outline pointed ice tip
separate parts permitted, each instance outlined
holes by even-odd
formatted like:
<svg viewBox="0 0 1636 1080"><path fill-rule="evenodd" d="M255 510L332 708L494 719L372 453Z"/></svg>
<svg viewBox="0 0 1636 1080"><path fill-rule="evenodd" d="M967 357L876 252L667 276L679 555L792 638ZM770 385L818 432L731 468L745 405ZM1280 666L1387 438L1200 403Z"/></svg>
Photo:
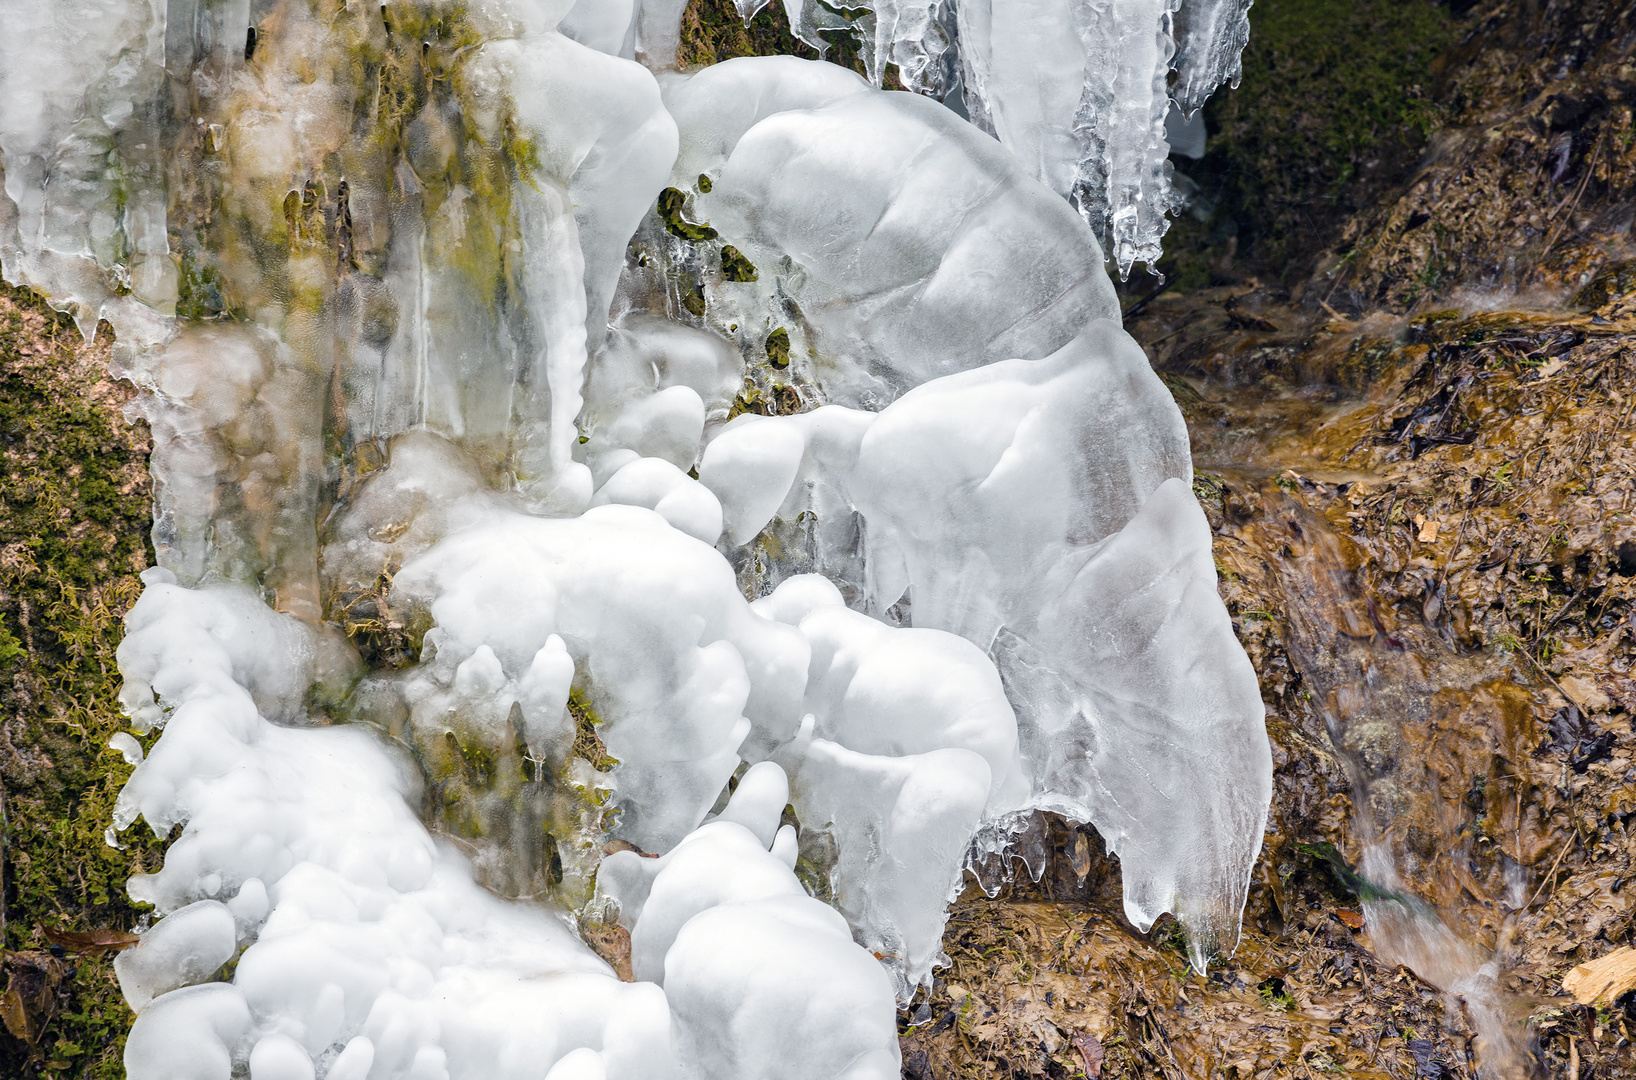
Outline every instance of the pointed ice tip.
<svg viewBox="0 0 1636 1080"><path fill-rule="evenodd" d="M1202 977L1207 977L1209 964L1212 954L1206 951L1201 942L1189 939L1187 950L1191 968Z"/></svg>

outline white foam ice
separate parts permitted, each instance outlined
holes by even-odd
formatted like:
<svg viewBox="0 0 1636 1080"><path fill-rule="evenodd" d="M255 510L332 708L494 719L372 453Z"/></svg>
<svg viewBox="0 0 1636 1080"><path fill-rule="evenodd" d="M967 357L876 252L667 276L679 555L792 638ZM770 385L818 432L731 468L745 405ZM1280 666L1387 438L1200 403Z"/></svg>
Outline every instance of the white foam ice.
<svg viewBox="0 0 1636 1080"><path fill-rule="evenodd" d="M1161 156L1168 7L1143 0L1087 10L962 5L959 46L971 103L1000 141L925 97L882 92L836 66L786 58L738 59L690 75L673 71L678 5L594 0L192 2L0 0L0 18L37 38L0 42L0 256L6 273L88 320L108 317L154 439L157 556L118 653L131 730L113 743L135 765L113 825L182 832L130 893L161 916L116 968L136 1017L125 1059L131 1077L276 1080L895 1076L895 1008L932 977L949 900L1039 810L1096 823L1122 864L1128 917L1141 928L1174 911L1202 963L1232 943L1271 788L1256 682L1220 603L1179 411L1123 331L1096 233L1060 196L1083 189L1086 138L1105 141L1109 197L1157 207ZM950 10L881 7L873 65L949 65ZM1231 75L1221 31L1196 31L1185 54L1199 85ZM1158 226L1141 210L1116 241L1121 262ZM1043 98L1016 96L1017 62L1033 49ZM620 934L629 932L631 981L600 956ZM798 29L841 18L794 4ZM1225 27L1244 9L1208 7Z"/></svg>

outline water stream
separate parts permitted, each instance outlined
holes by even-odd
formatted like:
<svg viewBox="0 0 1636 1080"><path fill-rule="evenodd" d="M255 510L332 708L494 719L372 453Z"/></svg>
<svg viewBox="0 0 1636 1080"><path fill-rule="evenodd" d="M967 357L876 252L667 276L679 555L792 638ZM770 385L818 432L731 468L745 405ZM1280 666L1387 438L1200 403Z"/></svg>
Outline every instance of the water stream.
<svg viewBox="0 0 1636 1080"><path fill-rule="evenodd" d="M1215 469L1226 483L1230 534L1258 551L1273 570L1287 627L1284 641L1352 781L1358 890L1372 952L1389 963L1403 965L1448 996L1450 1016L1463 1016L1471 1031L1479 1076L1496 1080L1534 1076L1537 1068L1525 1028L1528 1007L1500 986L1512 933L1512 914L1529 903L1529 881L1505 835L1525 829L1517 787L1503 777L1462 794L1460 809L1474 809L1498 842L1474 836L1469 814L1450 811L1445 786L1458 771L1439 756L1449 752L1426 734L1462 722L1484 726L1494 717L1511 717L1510 739L1520 740L1519 710L1511 674L1490 655L1460 655L1436 628L1441 582L1430 576L1424 619L1405 625L1358 585L1358 568L1366 553L1310 508L1305 498L1341 498L1365 477L1327 476L1328 484L1243 466ZM1471 926L1453 927L1439 907L1453 904L1464 888L1471 899L1489 899L1498 918L1483 944L1471 939ZM1515 744L1506 753L1527 752Z"/></svg>

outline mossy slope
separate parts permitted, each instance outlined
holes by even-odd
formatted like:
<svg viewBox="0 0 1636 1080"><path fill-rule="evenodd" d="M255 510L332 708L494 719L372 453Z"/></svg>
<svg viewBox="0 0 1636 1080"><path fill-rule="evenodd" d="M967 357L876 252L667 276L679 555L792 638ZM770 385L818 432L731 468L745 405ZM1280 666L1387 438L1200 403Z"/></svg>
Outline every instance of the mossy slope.
<svg viewBox="0 0 1636 1080"><path fill-rule="evenodd" d="M116 701L119 679L114 660L122 615L141 589L136 574L149 563L147 535L150 519L145 428L126 426L119 411L132 392L106 375L110 340L105 327L94 343L85 343L72 324L27 292L0 285L0 779L4 800L4 940L7 974L20 989L27 971L49 961L62 981L33 1017L46 1022L33 1045L0 1031L0 1076L122 1077L120 1057L131 1015L120 998L109 957L53 956L40 929L127 929L140 915L123 890L128 875L157 865L159 845L143 827L128 831L121 851L103 841L116 793L132 770L106 743L123 726Z"/></svg>

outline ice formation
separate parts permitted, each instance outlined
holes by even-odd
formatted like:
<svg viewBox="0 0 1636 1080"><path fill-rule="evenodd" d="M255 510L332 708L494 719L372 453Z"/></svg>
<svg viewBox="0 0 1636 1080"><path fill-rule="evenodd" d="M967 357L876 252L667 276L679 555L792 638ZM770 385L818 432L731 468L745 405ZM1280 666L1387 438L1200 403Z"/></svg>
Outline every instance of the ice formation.
<svg viewBox="0 0 1636 1080"><path fill-rule="evenodd" d="M954 102L1016 155L1037 180L1074 203L1108 244L1122 275L1137 261L1156 264L1168 213L1178 203L1169 182L1165 120L1171 98L1186 115L1193 115L1220 84L1239 82L1241 53L1249 37L1248 0L868 0L864 17L848 20L820 0L784 0L797 36L821 50L830 46L825 32L844 31L856 37L872 82L880 87L890 63L906 88ZM767 0L739 0L740 11L756 11Z"/></svg>
<svg viewBox="0 0 1636 1080"><path fill-rule="evenodd" d="M154 439L157 555L118 654L131 729L112 743L135 766L111 829L182 827L160 870L129 885L160 917L115 967L136 1018L125 1061L133 1080L450 1080L896 1076L896 1009L932 977L947 906L1043 810L1096 824L1121 862L1128 918L1142 929L1175 912L1201 965L1233 941L1270 794L1271 766L1256 683L1220 602L1180 414L1119 321L1096 230L1068 205L1097 138L1121 261L1155 236L1172 10L1144 0L1068 8L903 5L848 24L915 79L964 71L968 100L1000 141L926 96L884 92L834 65L786 58L738 59L689 75L672 70L681 10L675 0L0 0L0 264L91 328L106 318ZM1233 0L1183 9L1178 100L1191 108L1235 65L1244 5ZM586 944L629 938L628 980ZM1013 85L1030 51L1048 73L1031 99ZM844 18L791 1L802 32Z"/></svg>

